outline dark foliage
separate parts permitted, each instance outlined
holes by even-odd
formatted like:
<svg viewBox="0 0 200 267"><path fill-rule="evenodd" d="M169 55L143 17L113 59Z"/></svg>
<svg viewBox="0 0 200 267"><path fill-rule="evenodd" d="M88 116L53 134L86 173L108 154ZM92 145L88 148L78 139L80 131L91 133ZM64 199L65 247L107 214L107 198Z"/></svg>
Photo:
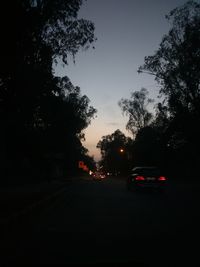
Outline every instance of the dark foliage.
<svg viewBox="0 0 200 267"><path fill-rule="evenodd" d="M199 155L200 145L199 133L200 125L200 30L200 5L194 1L188 1L186 4L171 11L167 17L172 26L168 34L164 35L159 47L153 56L145 57L144 65L139 68L139 72L147 72L154 75L156 80L161 86L160 95L164 97L163 103L158 105L156 118L152 126L162 134L162 139L166 148L167 162L164 156L163 161L175 176L198 177L198 167L200 159Z"/></svg>
<svg viewBox="0 0 200 267"><path fill-rule="evenodd" d="M110 135L103 136L101 140L98 142L97 147L101 150L102 158L100 165L104 168L102 169L106 172L112 173L114 175L118 175L127 174L129 171L131 166L130 166L132 154L131 155L131 150L132 142L131 138L125 136L120 130L116 130L115 132Z"/></svg>
<svg viewBox="0 0 200 267"><path fill-rule="evenodd" d="M149 91L145 88L141 88L141 90L139 91L135 91L131 93L131 99L126 99L122 98L119 102L119 105L124 113L129 116L129 120L126 126L127 129L134 135L141 129L146 126L149 125L152 119L152 115L148 110L147 108L149 104L153 102L153 99L149 98L147 98Z"/></svg>
<svg viewBox="0 0 200 267"><path fill-rule="evenodd" d="M1 156L2 172L10 176L19 177L32 175L33 177L48 176L53 173L60 173L75 170L76 159L86 152L81 144L82 130L86 128L95 113L95 109L89 106L89 99L85 96L81 96L80 89L73 86L68 78L54 78L52 69L53 63L59 56L65 64L70 53L73 57L80 48L87 48L95 40L94 33L94 25L89 21L77 18L78 11L82 3L82 0L57 0L53 1L43 0L18 0L10 2L5 0L1 5L0 13L1 41L2 47L0 51L0 99L1 141L2 145Z"/></svg>

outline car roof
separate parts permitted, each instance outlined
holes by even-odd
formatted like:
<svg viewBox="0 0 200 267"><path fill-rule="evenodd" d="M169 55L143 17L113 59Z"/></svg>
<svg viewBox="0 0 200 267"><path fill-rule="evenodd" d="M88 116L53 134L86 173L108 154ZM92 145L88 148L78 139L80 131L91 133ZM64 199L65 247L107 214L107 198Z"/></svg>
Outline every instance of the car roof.
<svg viewBox="0 0 200 267"><path fill-rule="evenodd" d="M144 170L148 169L146 170L151 169L157 169L158 171L159 168L155 166L136 166L138 167L134 167L132 170L132 171L139 170L143 170L146 169Z"/></svg>

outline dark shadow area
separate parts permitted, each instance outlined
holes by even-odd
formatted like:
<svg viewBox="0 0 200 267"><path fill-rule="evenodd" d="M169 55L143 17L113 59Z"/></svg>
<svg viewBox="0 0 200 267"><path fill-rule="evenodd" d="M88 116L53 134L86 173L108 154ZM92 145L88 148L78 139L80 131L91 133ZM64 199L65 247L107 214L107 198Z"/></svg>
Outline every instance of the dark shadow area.
<svg viewBox="0 0 200 267"><path fill-rule="evenodd" d="M199 237L198 200L199 196L190 190L171 187L166 197L148 192L129 193L125 190L125 181L113 179L112 181L107 179L100 183L89 181L74 183L71 187L67 187L63 193L29 213L19 217L5 226L1 235L1 263L17 264L36 265L41 264L52 265L61 264L67 266L99 266L103 264L114 266L168 266L172 263L176 265L185 263L194 265L198 255L196 243ZM2 249L2 242L5 243Z"/></svg>

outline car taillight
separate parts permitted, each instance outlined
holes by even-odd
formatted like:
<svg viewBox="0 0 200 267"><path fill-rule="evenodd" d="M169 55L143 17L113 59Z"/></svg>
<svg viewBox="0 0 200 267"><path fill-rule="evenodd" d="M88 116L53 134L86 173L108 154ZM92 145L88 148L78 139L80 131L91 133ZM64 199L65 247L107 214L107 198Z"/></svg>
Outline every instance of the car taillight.
<svg viewBox="0 0 200 267"><path fill-rule="evenodd" d="M162 176L161 176L157 179L160 181L166 181L166 177Z"/></svg>
<svg viewBox="0 0 200 267"><path fill-rule="evenodd" d="M140 181L142 181L146 179L142 176L136 176L135 180Z"/></svg>

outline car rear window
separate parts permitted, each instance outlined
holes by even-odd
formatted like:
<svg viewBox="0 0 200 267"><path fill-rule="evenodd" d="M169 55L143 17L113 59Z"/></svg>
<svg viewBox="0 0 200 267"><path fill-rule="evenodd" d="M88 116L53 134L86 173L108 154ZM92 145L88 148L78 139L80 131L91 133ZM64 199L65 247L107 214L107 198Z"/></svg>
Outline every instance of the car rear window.
<svg viewBox="0 0 200 267"><path fill-rule="evenodd" d="M149 168L145 168L147 169L138 169L133 171L133 173L135 173L146 176L158 176L160 175L160 171L159 170L155 168L156 169L151 168L153 169Z"/></svg>

